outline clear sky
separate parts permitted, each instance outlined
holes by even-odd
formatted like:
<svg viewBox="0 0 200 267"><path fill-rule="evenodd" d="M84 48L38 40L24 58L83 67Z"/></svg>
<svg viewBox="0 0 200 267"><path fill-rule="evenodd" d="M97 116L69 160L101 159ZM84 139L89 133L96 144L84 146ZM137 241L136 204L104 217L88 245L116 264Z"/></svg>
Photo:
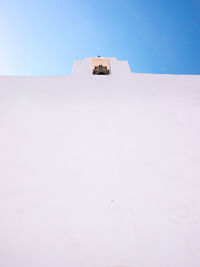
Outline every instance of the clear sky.
<svg viewBox="0 0 200 267"><path fill-rule="evenodd" d="M103 57L116 57L123 60L128 60L132 71L135 72L185 74L200 74L200 0L133 0L129 1L113 0L102 1L89 0L0 0L0 75L65 75L71 73L73 60L88 57L95 57L99 55Z"/></svg>

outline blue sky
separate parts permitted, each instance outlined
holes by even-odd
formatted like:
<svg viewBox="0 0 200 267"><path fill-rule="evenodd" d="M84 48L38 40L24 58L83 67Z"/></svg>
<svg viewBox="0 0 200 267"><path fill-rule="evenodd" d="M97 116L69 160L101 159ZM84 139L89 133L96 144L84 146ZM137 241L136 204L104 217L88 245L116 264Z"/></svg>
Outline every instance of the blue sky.
<svg viewBox="0 0 200 267"><path fill-rule="evenodd" d="M0 75L70 75L74 59L82 59L86 57L95 57L99 54L103 57L116 57L123 60L128 60L132 71L142 73L200 74L200 0L145 0L119 1L73 0L0 0Z"/></svg>

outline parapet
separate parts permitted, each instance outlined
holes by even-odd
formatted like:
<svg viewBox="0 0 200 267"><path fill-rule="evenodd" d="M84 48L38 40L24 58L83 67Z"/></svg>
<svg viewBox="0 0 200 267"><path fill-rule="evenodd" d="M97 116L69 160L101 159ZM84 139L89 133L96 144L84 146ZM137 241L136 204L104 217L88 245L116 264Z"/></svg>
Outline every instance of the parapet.
<svg viewBox="0 0 200 267"><path fill-rule="evenodd" d="M76 60L74 61L72 75L87 76L100 75L117 76L121 75L122 76L126 75L130 75L131 71L129 66L128 61L124 61L118 60L115 58L101 58L97 57L99 58L86 58L82 60Z"/></svg>

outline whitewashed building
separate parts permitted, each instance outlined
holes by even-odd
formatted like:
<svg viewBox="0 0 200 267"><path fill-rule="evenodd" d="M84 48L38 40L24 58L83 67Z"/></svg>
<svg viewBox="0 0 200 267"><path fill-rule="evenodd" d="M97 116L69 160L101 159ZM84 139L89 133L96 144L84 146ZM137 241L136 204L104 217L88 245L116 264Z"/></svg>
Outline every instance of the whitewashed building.
<svg viewBox="0 0 200 267"><path fill-rule="evenodd" d="M200 267L200 76L183 75L140 74L131 72L128 63L114 58L87 58L74 63L72 75L60 77L14 77L4 76L0 77L0 267L186 267Z"/></svg>

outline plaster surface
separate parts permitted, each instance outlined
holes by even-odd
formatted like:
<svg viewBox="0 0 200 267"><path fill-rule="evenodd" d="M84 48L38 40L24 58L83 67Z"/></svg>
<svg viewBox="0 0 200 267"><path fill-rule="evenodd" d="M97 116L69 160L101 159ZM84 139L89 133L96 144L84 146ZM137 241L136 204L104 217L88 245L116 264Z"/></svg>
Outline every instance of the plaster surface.
<svg viewBox="0 0 200 267"><path fill-rule="evenodd" d="M200 169L200 76L140 74L132 73L129 68L128 62L110 58L111 75L99 76L91 75L91 58L75 61L72 75L61 77L0 77L0 267L56 267L90 267L200 267Z"/></svg>

